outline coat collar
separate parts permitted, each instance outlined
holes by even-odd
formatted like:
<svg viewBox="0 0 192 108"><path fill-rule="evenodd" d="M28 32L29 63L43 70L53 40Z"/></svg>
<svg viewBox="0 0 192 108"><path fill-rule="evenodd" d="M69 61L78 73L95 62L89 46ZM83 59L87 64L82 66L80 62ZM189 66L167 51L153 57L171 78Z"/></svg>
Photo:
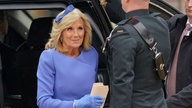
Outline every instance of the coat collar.
<svg viewBox="0 0 192 108"><path fill-rule="evenodd" d="M125 14L126 19L129 19L133 17L137 17L147 15L149 15L149 10L145 9L140 9L142 10L136 10L129 12Z"/></svg>

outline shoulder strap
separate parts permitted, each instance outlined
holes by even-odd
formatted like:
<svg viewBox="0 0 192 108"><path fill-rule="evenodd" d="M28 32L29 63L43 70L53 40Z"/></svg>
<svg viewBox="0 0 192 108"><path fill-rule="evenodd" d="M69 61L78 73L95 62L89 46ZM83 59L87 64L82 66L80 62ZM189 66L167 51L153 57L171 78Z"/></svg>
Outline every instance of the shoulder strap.
<svg viewBox="0 0 192 108"><path fill-rule="evenodd" d="M154 38L155 37L152 37L146 27L138 20L134 18L130 18L132 19L128 19L123 22L124 25L126 23L132 25L135 29L140 35L145 42L149 47L149 49L153 51L156 55L157 52L156 45L157 44ZM105 53L105 50L109 40L110 40L112 33L114 29L113 29L110 34L109 37L107 37L105 42L103 46L102 52ZM119 25L121 25L120 23Z"/></svg>
<svg viewBox="0 0 192 108"><path fill-rule="evenodd" d="M141 22L134 18L132 18L126 23L133 25L133 26L140 35L142 38L144 40L151 50L153 50L156 44L156 42L154 38L154 37L151 36L149 32L146 28Z"/></svg>
<svg viewBox="0 0 192 108"><path fill-rule="evenodd" d="M157 72L161 80L164 80L166 75L167 75L167 71L165 66L164 63L163 57L161 52L158 53L157 50L156 46L157 42L155 41L154 37L151 36L149 32L143 24L136 19L135 18L131 18L128 22L128 24L134 25L133 26L140 35L142 38L146 43L149 47L151 51L152 50L155 54L155 69Z"/></svg>

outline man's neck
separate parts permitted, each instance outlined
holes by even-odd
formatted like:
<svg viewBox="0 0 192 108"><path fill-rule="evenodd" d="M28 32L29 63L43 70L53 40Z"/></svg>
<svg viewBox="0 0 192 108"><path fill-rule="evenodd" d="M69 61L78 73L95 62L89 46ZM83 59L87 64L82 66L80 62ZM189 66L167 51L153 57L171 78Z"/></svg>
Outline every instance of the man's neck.
<svg viewBox="0 0 192 108"><path fill-rule="evenodd" d="M139 3L135 2L133 3L129 3L127 7L127 9L126 7L124 11L127 12L125 13L136 10L140 10L149 9L149 4L147 3ZM132 0L131 2L133 2Z"/></svg>

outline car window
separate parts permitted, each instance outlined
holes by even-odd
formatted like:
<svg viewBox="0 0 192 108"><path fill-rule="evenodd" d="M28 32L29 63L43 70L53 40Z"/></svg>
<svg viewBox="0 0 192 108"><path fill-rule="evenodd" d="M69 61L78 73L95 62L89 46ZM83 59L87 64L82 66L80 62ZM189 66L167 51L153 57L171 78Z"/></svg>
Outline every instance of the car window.
<svg viewBox="0 0 192 108"><path fill-rule="evenodd" d="M35 19L41 17L54 17L61 11L55 10L26 10L27 14L29 14L32 19Z"/></svg>
<svg viewBox="0 0 192 108"><path fill-rule="evenodd" d="M151 13L154 12L160 13L160 17L161 17L166 20L170 18L171 17L176 14L181 13L181 12L167 3L162 1L163 2L158 2L154 0L151 0L155 2L150 2L150 11Z"/></svg>
<svg viewBox="0 0 192 108"><path fill-rule="evenodd" d="M8 14L8 20L9 26L8 33L5 39L5 43L15 49L20 45L27 39L30 26L32 22L32 20L43 17L54 17L61 11L57 10L8 10L6 11Z"/></svg>
<svg viewBox="0 0 192 108"><path fill-rule="evenodd" d="M181 13L181 12L167 3L163 1L157 0L151 0L150 4L150 8L149 9L150 13L156 12L161 14L159 16L166 20L167 19L168 19L172 16L176 14ZM109 4L108 2L105 8L107 13L108 13L110 20L114 23L112 24L116 24L120 21L125 18L123 10L121 8L120 0L110 0Z"/></svg>

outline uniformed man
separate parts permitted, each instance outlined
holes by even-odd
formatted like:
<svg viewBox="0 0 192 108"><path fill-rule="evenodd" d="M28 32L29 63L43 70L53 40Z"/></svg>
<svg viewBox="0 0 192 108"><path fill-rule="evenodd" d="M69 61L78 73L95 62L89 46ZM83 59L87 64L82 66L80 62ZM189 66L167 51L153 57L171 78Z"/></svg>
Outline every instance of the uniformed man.
<svg viewBox="0 0 192 108"><path fill-rule="evenodd" d="M151 51L148 45L142 38L141 36L131 24L127 24L131 18L137 19L140 22L146 27L149 33L155 40L157 42L156 47L158 52L162 52L165 64L166 66L170 51L169 33L167 25L165 21L160 17L149 14L149 4L150 0L121 0L122 8L126 14L126 19L118 23L118 26L113 30L112 35L109 42L109 51L108 56L110 84L110 108L168 108L164 98L164 93L162 87L162 81L159 76L157 72L154 70L155 66L154 60L155 58L155 52Z"/></svg>

